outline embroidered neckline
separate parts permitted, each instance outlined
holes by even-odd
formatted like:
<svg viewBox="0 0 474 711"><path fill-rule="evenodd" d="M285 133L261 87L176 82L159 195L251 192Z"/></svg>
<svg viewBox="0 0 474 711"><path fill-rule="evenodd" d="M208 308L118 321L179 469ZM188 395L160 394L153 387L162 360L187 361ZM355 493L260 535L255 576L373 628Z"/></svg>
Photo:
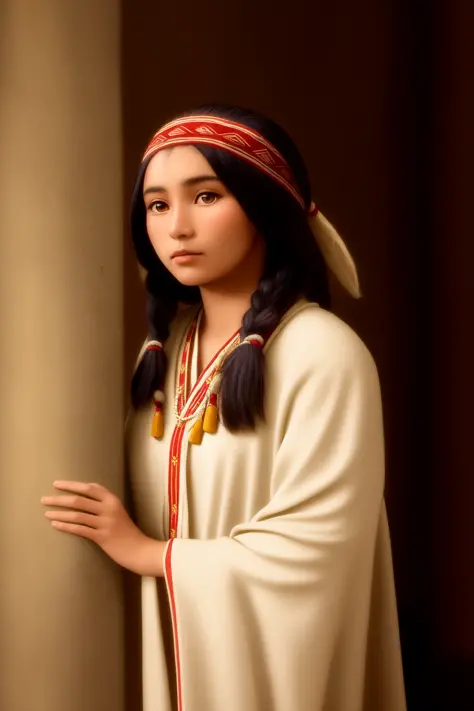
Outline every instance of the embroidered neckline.
<svg viewBox="0 0 474 711"><path fill-rule="evenodd" d="M194 316L184 332L183 339L178 355L178 367L176 377L174 411L176 419L176 426L180 427L191 421L197 422L202 419L207 408L211 401L218 389L223 363L228 356L240 343L239 330L218 350L210 361L198 376L195 383L191 386L189 380L193 344L198 335L198 331L202 314L202 306ZM309 306L310 302L299 299L284 315L275 329L268 335L264 347L264 352L285 325L295 314ZM197 439L203 436L201 433ZM191 442L193 438L191 434Z"/></svg>
<svg viewBox="0 0 474 711"><path fill-rule="evenodd" d="M211 360L198 376L193 386L189 387L189 372L193 342L197 336L199 326L202 315L201 309L193 319L187 329L185 335L178 359L178 368L176 381L175 414L178 425L199 417L206 408L210 387L213 381L219 373L225 359L240 343L239 331L233 334L228 340L215 354Z"/></svg>

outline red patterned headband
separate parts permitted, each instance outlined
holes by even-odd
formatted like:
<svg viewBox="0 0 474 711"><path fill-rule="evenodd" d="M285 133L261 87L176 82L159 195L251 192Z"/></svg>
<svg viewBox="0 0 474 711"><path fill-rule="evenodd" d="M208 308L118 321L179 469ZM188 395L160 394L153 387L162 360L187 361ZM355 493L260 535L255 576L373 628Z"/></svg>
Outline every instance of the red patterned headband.
<svg viewBox="0 0 474 711"><path fill-rule="evenodd" d="M143 161L147 159L162 149L178 145L188 145L199 144L213 146L229 152L241 158L259 169L277 182L283 187L296 199L304 210L305 204L297 186L288 163L272 144L267 141L262 135L246 126L230 120L209 116L187 116L168 123L157 132L152 139L143 157Z"/></svg>

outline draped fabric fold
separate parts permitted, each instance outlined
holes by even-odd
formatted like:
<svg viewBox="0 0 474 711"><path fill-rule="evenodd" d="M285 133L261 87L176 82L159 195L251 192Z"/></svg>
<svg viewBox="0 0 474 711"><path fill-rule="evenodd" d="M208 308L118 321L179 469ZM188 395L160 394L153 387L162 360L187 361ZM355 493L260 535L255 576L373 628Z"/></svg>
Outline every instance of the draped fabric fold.
<svg viewBox="0 0 474 711"><path fill-rule="evenodd" d="M176 696L179 711L249 711L298 709L304 711L401 711L405 709L390 549L383 496L384 460L381 405L377 371L367 350L351 330L332 315L312 304L299 303L266 347L268 379L267 420L254 433L233 435L222 428L196 448L183 439L184 457L176 457L180 483L178 535L166 546L165 565L169 607L163 612L171 617L174 638L177 691L169 688L169 698ZM173 413L167 413L165 441L155 442L149 435L150 411L145 408L132 419L128 433L130 465L138 515L145 529L167 539L169 493L166 478L168 446L173 436ZM160 624L155 601L144 608L144 625L156 631L155 657L146 663L159 674ZM169 361L177 363L187 324L184 314L168 345ZM151 711L158 698L146 697L144 711Z"/></svg>

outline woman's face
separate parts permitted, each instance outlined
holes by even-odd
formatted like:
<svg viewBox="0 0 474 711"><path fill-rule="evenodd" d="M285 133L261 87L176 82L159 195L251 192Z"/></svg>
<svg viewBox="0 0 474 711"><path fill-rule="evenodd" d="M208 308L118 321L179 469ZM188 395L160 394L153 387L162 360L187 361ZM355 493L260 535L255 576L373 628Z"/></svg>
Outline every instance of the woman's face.
<svg viewBox="0 0 474 711"><path fill-rule="evenodd" d="M187 286L206 286L223 284L248 270L255 271L256 263L260 272L263 267L263 241L235 198L219 180L203 155L194 146L181 146L159 151L149 162L144 177L143 194L146 211L146 224L149 237L157 256L178 281Z"/></svg>

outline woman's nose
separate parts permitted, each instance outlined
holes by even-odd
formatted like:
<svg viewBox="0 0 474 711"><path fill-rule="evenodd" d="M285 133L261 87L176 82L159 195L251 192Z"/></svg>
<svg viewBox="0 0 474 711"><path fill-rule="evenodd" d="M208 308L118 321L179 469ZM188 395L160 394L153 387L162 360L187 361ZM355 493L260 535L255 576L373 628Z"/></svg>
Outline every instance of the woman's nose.
<svg viewBox="0 0 474 711"><path fill-rule="evenodd" d="M169 233L171 238L176 240L184 238L191 237L194 233L194 229L189 211L184 207L174 207L171 212L171 217Z"/></svg>

